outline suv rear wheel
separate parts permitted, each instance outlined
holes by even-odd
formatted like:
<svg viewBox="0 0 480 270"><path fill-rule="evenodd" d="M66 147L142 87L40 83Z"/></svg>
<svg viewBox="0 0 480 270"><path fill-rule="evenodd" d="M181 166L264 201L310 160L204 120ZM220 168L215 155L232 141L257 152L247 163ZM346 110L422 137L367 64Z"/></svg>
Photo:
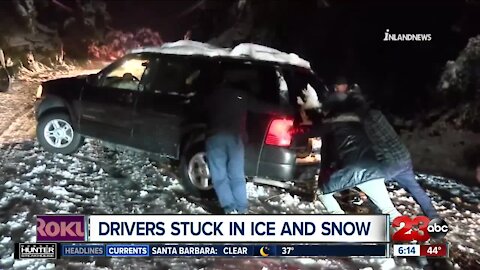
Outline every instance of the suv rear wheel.
<svg viewBox="0 0 480 270"><path fill-rule="evenodd" d="M36 132L38 141L43 148L50 152L56 153L69 154L73 153L79 149L83 143L84 139L81 135L75 132L69 116L64 113L52 113L44 116L39 119Z"/></svg>
<svg viewBox="0 0 480 270"><path fill-rule="evenodd" d="M184 186L186 190L196 196L212 198L215 195L206 157L206 153L204 143L199 143L192 146L184 152L184 154L181 159L180 170L181 168L183 186Z"/></svg>

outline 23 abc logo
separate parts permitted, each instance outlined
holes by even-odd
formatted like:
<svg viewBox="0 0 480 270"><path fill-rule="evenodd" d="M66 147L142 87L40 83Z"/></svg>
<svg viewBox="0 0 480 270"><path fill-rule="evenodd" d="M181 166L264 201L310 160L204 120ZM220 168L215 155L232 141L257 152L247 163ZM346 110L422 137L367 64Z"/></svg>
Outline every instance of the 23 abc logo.
<svg viewBox="0 0 480 270"><path fill-rule="evenodd" d="M436 218L431 220L427 217L423 216L419 216L412 219L407 216L401 216L394 219L392 223L392 227L401 228L392 235L392 240L396 242L409 242L415 240L419 242L424 242L429 240L430 238L435 239L440 239L444 237L449 232L449 228L446 222L440 218ZM415 229L416 226L419 229Z"/></svg>

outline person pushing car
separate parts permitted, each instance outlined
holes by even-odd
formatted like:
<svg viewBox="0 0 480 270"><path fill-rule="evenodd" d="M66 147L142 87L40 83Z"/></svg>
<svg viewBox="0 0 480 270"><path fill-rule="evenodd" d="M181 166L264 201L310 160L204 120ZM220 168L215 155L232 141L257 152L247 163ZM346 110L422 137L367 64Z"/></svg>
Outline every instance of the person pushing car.
<svg viewBox="0 0 480 270"><path fill-rule="evenodd" d="M248 202L244 167L245 151L244 147L245 143L248 139L246 127L247 117L247 112L251 111L267 113L280 113L281 111L274 106L257 100L254 96L249 93L250 86L256 82L257 76L254 70L233 69L224 72L224 82L217 88L206 98L207 114L207 129L206 152L208 165L212 179L213 186L219 201L220 205L226 214L243 214L248 212Z"/></svg>

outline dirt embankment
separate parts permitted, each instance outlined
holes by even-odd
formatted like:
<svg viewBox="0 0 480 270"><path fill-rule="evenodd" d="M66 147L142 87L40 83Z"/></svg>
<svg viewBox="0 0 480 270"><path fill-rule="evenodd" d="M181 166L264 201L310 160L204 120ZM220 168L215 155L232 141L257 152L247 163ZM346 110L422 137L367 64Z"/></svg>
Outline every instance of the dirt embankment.
<svg viewBox="0 0 480 270"><path fill-rule="evenodd" d="M422 119L413 131L405 132L402 136L412 153L414 163L418 171L436 174L455 179L469 185L480 185L480 35L470 38L464 49L460 51L457 58L446 63L444 70L439 79L436 92L431 95L432 100L440 106L423 116L418 112L416 116Z"/></svg>
<svg viewBox="0 0 480 270"><path fill-rule="evenodd" d="M23 69L13 81L9 91L0 93L0 144L13 143L17 143L29 140L35 137L35 131L36 121L34 115L34 107L36 99L35 97L36 91L41 82L57 78L75 76L83 74L88 74L98 72L98 62L85 67L77 67L62 65L52 69L45 69L37 73Z"/></svg>
<svg viewBox="0 0 480 270"><path fill-rule="evenodd" d="M434 125L428 128L418 128L412 131L402 132L401 136L411 153L416 171L423 173L433 174L455 179L467 185L480 185L476 177L476 167L480 165L480 134L463 129L459 129L452 125L445 123Z"/></svg>

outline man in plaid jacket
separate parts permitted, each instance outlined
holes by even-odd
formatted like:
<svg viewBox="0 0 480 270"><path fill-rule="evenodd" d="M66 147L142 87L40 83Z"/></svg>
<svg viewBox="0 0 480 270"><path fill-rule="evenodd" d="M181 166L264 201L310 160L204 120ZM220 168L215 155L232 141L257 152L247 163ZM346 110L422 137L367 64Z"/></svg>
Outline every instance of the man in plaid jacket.
<svg viewBox="0 0 480 270"><path fill-rule="evenodd" d="M410 192L415 201L419 204L423 212L431 219L439 217L437 212L433 205L431 200L425 191L416 180L409 151L401 141L396 132L381 111L370 108L370 107L360 88L357 86L352 89L343 91L345 98L350 100L350 102L344 102L344 107L356 107L358 115L360 115L364 126L365 132L372 143L372 147L377 157L377 160L381 162L383 171L386 175L386 180L389 181L393 180L398 182L400 186Z"/></svg>
<svg viewBox="0 0 480 270"><path fill-rule="evenodd" d="M378 159L384 166L384 171L387 176L386 180L394 180L398 182L400 186L408 191L419 205L424 213L431 219L438 218L438 214L433 205L430 198L416 180L409 151L400 139L395 131L381 111L373 109L369 109L366 113L363 120L365 129L367 135L373 143L373 147Z"/></svg>

